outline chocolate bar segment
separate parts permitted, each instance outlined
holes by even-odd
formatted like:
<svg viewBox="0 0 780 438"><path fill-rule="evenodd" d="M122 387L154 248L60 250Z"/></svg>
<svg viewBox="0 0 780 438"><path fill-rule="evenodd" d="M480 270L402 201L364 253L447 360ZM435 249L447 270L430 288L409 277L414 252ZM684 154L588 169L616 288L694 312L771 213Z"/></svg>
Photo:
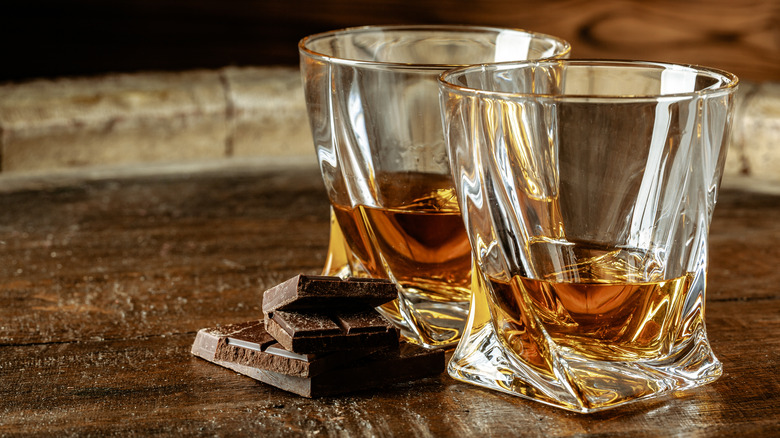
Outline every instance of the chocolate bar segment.
<svg viewBox="0 0 780 438"><path fill-rule="evenodd" d="M231 368L228 364L264 370L284 375L305 378L317 375L374 353L377 349L367 349L318 354L301 354L288 351L275 341L266 331L262 320L200 330L192 347L193 354L209 361Z"/></svg>
<svg viewBox="0 0 780 438"><path fill-rule="evenodd" d="M440 374L444 371L446 365L444 350L428 350L418 346L404 342L400 345L400 349L379 352L358 361L352 365L334 369L309 379L308 386L304 386L304 391L295 391L301 387L300 382L290 382L290 380L277 380L274 386L307 397L317 397L341 394L349 392L376 388L395 383L410 381Z"/></svg>
<svg viewBox="0 0 780 438"><path fill-rule="evenodd" d="M318 353L343 350L388 347L397 347L399 335L396 328L372 308L359 311L330 314L316 313L305 313L282 311L274 311L265 318L266 329L285 349L298 353Z"/></svg>
<svg viewBox="0 0 780 438"><path fill-rule="evenodd" d="M286 332L290 334L294 334L300 337L323 336L343 333L341 329L334 319L329 316L321 314L278 311L267 315L272 319Z"/></svg>
<svg viewBox="0 0 780 438"><path fill-rule="evenodd" d="M277 344L276 340L265 330L264 324L264 320L256 320L243 323L229 325L222 328L223 332L229 332L223 337L227 339L227 343L243 343L244 347L260 351L264 351L272 345ZM224 341L220 346L225 343Z"/></svg>
<svg viewBox="0 0 780 438"><path fill-rule="evenodd" d="M305 275L298 275L266 291L263 295L262 311L266 314L279 310L298 311L314 311L341 310L366 307L377 307L390 301L397 297L397 290L394 284L388 280L361 278L351 278L344 280L337 277Z"/></svg>
<svg viewBox="0 0 780 438"><path fill-rule="evenodd" d="M350 334L366 332L376 332L387 331L393 325L376 311L372 309L360 312L334 314L332 317L333 319L345 333Z"/></svg>
<svg viewBox="0 0 780 438"><path fill-rule="evenodd" d="M204 329L198 332L193 349L193 354L252 378L292 393L311 398L338 394L381 387L395 383L419 379L440 374L445 368L444 350L427 350L411 344L402 343L400 349L383 350L349 363L309 377L283 374L256 366L250 366L230 361L215 359L216 350L212 349L218 343L218 339L214 338L215 333L223 333L212 329ZM243 349L243 347L228 344L231 349Z"/></svg>
<svg viewBox="0 0 780 438"><path fill-rule="evenodd" d="M202 357L207 360L212 361L214 353L218 350L220 344L224 344L229 336L237 334L249 329L259 326L264 329L264 324L263 320L256 320L238 324L234 324L212 328L205 328L200 330L197 335L191 351L194 355ZM255 338L256 342L265 346L275 343L275 340L263 330L264 336L259 336ZM204 354L211 357L211 358L203 356Z"/></svg>

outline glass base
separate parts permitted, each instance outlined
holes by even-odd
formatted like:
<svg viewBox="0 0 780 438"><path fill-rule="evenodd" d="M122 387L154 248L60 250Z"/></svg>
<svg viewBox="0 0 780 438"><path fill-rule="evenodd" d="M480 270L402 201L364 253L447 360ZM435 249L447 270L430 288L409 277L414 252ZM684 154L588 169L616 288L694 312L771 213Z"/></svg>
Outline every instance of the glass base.
<svg viewBox="0 0 780 438"><path fill-rule="evenodd" d="M562 349L554 359L553 373L542 372L506 353L491 323L487 323L478 328L467 327L465 337L459 345L448 365L448 375L458 380L580 413L591 413L675 391L699 386L716 380L722 373L722 365L714 356L704 334L703 326L675 354L660 361L615 362L587 360L577 357Z"/></svg>
<svg viewBox="0 0 780 438"><path fill-rule="evenodd" d="M430 349L453 347L457 344L461 337L468 318L469 302L456 302L440 303L424 299L415 294L407 288L403 293L399 293L399 298L376 309L398 327L404 340L421 346Z"/></svg>

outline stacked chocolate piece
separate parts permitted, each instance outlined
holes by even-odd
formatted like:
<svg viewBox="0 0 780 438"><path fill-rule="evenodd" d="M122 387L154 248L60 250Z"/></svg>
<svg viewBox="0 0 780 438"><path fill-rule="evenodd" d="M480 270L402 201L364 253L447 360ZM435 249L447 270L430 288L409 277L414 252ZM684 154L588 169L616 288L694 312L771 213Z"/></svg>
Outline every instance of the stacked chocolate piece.
<svg viewBox="0 0 780 438"><path fill-rule="evenodd" d="M263 319L214 328L200 329L191 350L194 355L284 390L308 397L340 394L438 374L444 370L444 351L428 350L400 341L397 329L373 308L397 298L395 285L385 280L351 278L344 281L336 277L299 275L263 293Z"/></svg>

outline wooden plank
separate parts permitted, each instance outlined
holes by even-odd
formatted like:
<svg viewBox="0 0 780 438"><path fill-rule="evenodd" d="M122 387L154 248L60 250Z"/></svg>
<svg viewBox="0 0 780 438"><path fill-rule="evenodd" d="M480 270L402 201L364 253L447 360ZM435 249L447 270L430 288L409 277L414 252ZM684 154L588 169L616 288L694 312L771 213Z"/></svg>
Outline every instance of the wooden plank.
<svg viewBox="0 0 780 438"><path fill-rule="evenodd" d="M780 355L780 328L777 317L780 307L777 300L767 302L716 303L709 308L711 341L727 372L714 384L656 401L641 403L591 415L575 414L457 382L444 375L364 393L310 400L291 395L189 355L193 332L125 340L88 341L0 347L0 432L75 434L181 433L186 434L269 434L290 433L399 436L412 431L419 436L511 436L521 431L530 436L564 436L576 434L605 434L638 433L653 436L671 434L755 433L771 431L779 425L780 377L776 371Z"/></svg>
<svg viewBox="0 0 780 438"><path fill-rule="evenodd" d="M13 321L13 325L0 323L0 344L31 343L156 335L168 332L171 322L183 323L181 330L189 331L238 318L248 320L259 316L262 291L298 273L318 273L324 260L328 233L328 205L317 170L311 167L302 175L274 172L233 177L191 178L184 176L156 180L100 181L42 191L17 192L0 196L0 291L0 321Z"/></svg>
<svg viewBox="0 0 780 438"><path fill-rule="evenodd" d="M588 416L566 412L454 381L445 375L349 396L308 400L280 391L191 356L189 350L198 328L253 319L260 313L260 290L300 272L316 272L322 264L327 238L327 203L316 168L296 169L221 171L200 174L79 181L33 190L0 191L0 385L0 434L110 435L155 434L283 435L320 434L344 436L458 436L526 434L532 436L609 435L754 435L774 433L780 428L780 300L774 267L780 260L777 224L780 196L724 189L713 222L707 325L713 349L724 365L725 376L709 386Z"/></svg>
<svg viewBox="0 0 780 438"><path fill-rule="evenodd" d="M765 298L780 299L780 270L778 266L780 259L780 200L779 194L753 193L730 189L725 189L720 191L712 222L709 239L710 249L710 263L708 275L708 299L713 300L739 300L755 298Z"/></svg>

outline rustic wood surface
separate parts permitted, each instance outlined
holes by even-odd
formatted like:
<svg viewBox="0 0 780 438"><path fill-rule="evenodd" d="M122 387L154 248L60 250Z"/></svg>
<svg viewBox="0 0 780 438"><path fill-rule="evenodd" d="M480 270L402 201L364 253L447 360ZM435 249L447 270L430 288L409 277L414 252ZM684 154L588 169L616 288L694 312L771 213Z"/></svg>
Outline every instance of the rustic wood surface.
<svg viewBox="0 0 780 438"><path fill-rule="evenodd" d="M780 250L780 195L725 189L721 194L712 227L707 319L709 338L726 371L716 383L688 392L591 415L571 413L454 381L445 375L375 391L311 400L291 395L193 357L189 351L198 328L258 318L262 290L300 272L316 273L324 260L328 230L327 201L315 167L297 166L272 169L232 168L184 174L80 180L0 186L0 436L49 434L111 436L143 435L372 436L752 436L777 434L780 427Z"/></svg>
<svg viewBox="0 0 780 438"><path fill-rule="evenodd" d="M4 5L4 22L0 32L5 42L0 80L17 80L39 76L90 75L119 71L158 70L185 70L195 68L217 68L229 65L298 65L297 41L307 34L344 27L371 24L456 23L518 27L561 36L573 44L573 57L626 58L703 64L726 69L749 81L780 80L780 2L773 0L732 1L728 0L605 0L595 1L573 0L303 0L266 1L238 0L206 1L158 0L73 0L66 2L55 0L11 0Z"/></svg>

